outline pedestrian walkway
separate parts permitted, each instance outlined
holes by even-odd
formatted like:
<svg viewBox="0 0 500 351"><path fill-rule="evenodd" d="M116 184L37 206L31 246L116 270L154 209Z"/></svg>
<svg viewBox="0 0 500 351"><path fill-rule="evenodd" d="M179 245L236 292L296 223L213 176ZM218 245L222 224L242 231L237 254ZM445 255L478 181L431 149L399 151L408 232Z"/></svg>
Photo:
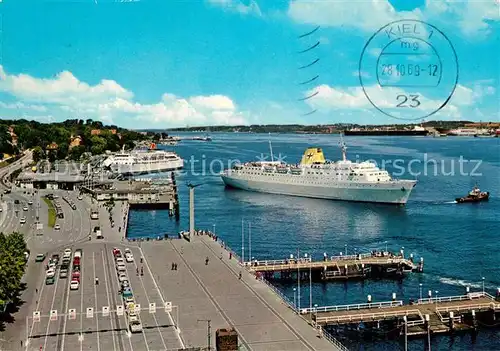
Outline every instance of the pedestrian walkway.
<svg viewBox="0 0 500 351"><path fill-rule="evenodd" d="M219 328L233 327L238 332L240 345L249 350L331 350L339 349L326 339L318 337L318 332L286 305L282 299L263 282L242 268L234 255L229 260L229 251L223 248L220 243L207 235L193 237L190 243L181 239L144 242L139 244L147 261L151 266L158 283L166 298L179 308L179 324L186 347L206 344L207 334L207 321L210 320L213 332ZM177 264L177 270L171 270L172 263ZM212 337L212 347L215 347L215 341Z"/></svg>

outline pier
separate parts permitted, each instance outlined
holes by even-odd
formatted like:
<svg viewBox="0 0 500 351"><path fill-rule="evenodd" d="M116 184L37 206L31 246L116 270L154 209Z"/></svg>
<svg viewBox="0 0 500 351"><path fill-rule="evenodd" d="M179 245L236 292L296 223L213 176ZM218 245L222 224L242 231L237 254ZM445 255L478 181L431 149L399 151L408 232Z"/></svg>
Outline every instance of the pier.
<svg viewBox="0 0 500 351"><path fill-rule="evenodd" d="M408 259L404 257L404 251L396 255L387 251L383 252L374 252L370 253L351 255L343 255L328 257L325 255L323 261L313 261L311 257L283 259L281 260L256 260L249 262L245 262L245 265L250 272L263 276L267 279L309 279L309 274L313 280L333 280L362 279L374 277L402 277L405 273L412 272L423 272L423 258L421 258L419 263L415 265L412 255Z"/></svg>
<svg viewBox="0 0 500 351"><path fill-rule="evenodd" d="M89 187L82 187L82 191L89 193L96 201L108 201L112 200L121 201L127 201L129 209L165 209L169 210L169 214L179 220L179 201L175 176L172 172L169 178L163 178L151 179L147 178L131 180L116 180L110 183Z"/></svg>
<svg viewBox="0 0 500 351"><path fill-rule="evenodd" d="M388 324L392 328L401 328L401 334L408 336L418 336L430 334L449 333L456 331L475 330L480 322L486 325L493 325L500 316L500 297L496 298L486 292L475 292L464 295L433 298L423 298L406 305L401 301L392 301L371 303L317 307L300 309L299 313L307 319L318 328L345 326L358 326L362 324L369 329L379 329Z"/></svg>

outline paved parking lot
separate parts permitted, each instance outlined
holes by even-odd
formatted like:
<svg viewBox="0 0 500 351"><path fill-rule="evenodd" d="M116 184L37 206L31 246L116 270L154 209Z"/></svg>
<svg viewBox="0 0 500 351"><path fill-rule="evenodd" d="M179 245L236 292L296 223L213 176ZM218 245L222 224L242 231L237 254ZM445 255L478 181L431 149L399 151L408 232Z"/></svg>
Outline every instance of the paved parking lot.
<svg viewBox="0 0 500 351"><path fill-rule="evenodd" d="M127 328L126 314L118 316L116 306L123 305L119 292L120 288L112 250L115 245L91 242L71 247L73 251L80 247L83 251L81 262L81 283L78 290L70 290L70 278L59 278L57 271L55 284L45 286L45 265L48 260L40 265L40 281L38 285L38 297L35 310L40 312L40 321L34 321L33 317L28 317L29 342L25 350L62 350L66 349L95 350L161 350L182 348L174 322L164 308L164 301L149 270L143 269L144 275L137 275L137 271L141 272L140 254L137 248L131 248L134 258L134 263L126 263L126 270L136 303L141 306L140 318L144 332L131 334ZM156 303L155 313L149 313L149 303ZM53 309L57 311L57 319L51 320L50 313ZM87 308L93 308L93 316L87 316ZM109 308L109 315L103 314L103 308ZM126 246L116 244L123 252ZM68 313L73 309L77 311L75 315ZM95 284L95 278L99 278L99 284Z"/></svg>

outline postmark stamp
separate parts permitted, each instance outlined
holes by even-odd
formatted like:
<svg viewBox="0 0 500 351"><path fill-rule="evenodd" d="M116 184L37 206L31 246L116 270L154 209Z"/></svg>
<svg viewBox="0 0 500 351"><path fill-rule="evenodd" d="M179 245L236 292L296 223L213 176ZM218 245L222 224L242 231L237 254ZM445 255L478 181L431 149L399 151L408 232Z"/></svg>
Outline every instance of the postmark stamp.
<svg viewBox="0 0 500 351"><path fill-rule="evenodd" d="M416 120L431 116L446 106L455 91L459 76L459 68L457 55L451 42L445 34L435 26L419 20L399 20L388 24L377 31L366 43L361 54L359 62L359 77L361 86L366 97L374 107L384 114L397 119L410 120Z"/></svg>

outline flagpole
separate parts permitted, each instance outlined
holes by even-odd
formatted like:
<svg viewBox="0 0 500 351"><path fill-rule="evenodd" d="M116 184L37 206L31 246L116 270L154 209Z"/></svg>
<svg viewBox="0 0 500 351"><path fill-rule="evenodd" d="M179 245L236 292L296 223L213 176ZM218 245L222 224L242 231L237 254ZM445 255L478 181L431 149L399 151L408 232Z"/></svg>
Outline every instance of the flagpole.
<svg viewBox="0 0 500 351"><path fill-rule="evenodd" d="M248 234L249 240L249 261L253 260L252 259L251 246L251 223L249 222Z"/></svg>
<svg viewBox="0 0 500 351"><path fill-rule="evenodd" d="M242 259L242 263L243 265L245 261L244 258L244 222L242 218L242 228L241 226L242 231L241 236L242 234L242 254L241 261Z"/></svg>

